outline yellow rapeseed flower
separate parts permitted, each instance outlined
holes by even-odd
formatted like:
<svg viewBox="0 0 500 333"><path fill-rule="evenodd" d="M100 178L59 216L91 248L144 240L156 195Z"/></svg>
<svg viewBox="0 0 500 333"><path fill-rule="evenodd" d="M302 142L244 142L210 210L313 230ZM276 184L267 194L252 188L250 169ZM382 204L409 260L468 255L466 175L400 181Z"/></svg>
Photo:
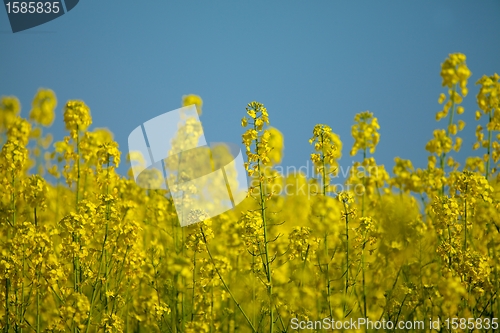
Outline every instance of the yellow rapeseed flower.
<svg viewBox="0 0 500 333"><path fill-rule="evenodd" d="M73 132L78 130L83 131L87 129L87 127L91 125L92 120L89 107L82 101L72 100L67 102L64 108L64 119L67 130Z"/></svg>
<svg viewBox="0 0 500 333"><path fill-rule="evenodd" d="M21 108L19 100L13 96L2 96L0 100L0 131L2 131L9 128L16 118L20 112Z"/></svg>
<svg viewBox="0 0 500 333"><path fill-rule="evenodd" d="M193 94L188 94L190 95L184 95L182 99L182 105L183 107L191 105L195 105L199 116L200 115L202 114L202 109L203 101L201 97L197 95Z"/></svg>
<svg viewBox="0 0 500 333"><path fill-rule="evenodd" d="M375 150L380 138L380 134L377 132L380 128L378 120L371 112L367 111L360 113L356 114L355 119L355 125L353 125L351 129L351 133L355 141L351 150L351 157L357 154L358 150L366 151L368 149L372 155L375 151Z"/></svg>
<svg viewBox="0 0 500 333"><path fill-rule="evenodd" d="M453 88L457 84L460 86L463 96L466 96L468 92L467 87L466 88L468 78L472 75L466 64L466 55L459 53L450 54L441 67L442 86L445 86L449 88Z"/></svg>
<svg viewBox="0 0 500 333"><path fill-rule="evenodd" d="M44 126L50 126L55 118L55 109L57 105L57 100L55 94L52 90L48 89L40 89L35 96L32 105L32 109L30 112L29 118Z"/></svg>

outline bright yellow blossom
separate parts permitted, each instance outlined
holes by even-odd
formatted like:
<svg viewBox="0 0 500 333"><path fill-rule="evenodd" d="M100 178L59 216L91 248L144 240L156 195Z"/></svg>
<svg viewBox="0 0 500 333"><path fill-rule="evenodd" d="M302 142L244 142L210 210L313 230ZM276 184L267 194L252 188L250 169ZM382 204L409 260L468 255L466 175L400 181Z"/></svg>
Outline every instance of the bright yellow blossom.
<svg viewBox="0 0 500 333"><path fill-rule="evenodd" d="M183 96L182 101L182 105L183 107L191 105L195 105L199 116L200 114L201 116L202 112L203 101L200 96L194 94L191 94Z"/></svg>
<svg viewBox="0 0 500 333"><path fill-rule="evenodd" d="M57 105L57 100L55 94L52 90L48 89L40 89L37 93L32 103L32 107L29 118L44 126L50 126L54 120L55 114L55 109Z"/></svg>

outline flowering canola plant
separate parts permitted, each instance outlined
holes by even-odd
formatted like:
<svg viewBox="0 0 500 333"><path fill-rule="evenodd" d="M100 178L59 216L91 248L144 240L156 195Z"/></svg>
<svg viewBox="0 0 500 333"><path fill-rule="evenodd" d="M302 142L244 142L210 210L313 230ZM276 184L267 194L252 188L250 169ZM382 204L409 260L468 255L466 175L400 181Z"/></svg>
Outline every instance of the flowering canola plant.
<svg viewBox="0 0 500 333"><path fill-rule="evenodd" d="M169 190L146 190L115 171L123 158L111 132L101 128L91 130L91 109L81 100L69 100L63 107L63 118L68 134L62 141L54 142L51 135L43 133L54 121L58 102L54 92L43 88L36 93L28 119L20 117L21 105L16 97L4 96L0 102L0 331L11 332L295 332L291 320L350 319L364 318L391 321L457 318L498 318L500 314L500 204L500 75L483 76L478 82L476 142L467 142L458 135L464 127L462 100L467 97L470 73L463 54L451 54L442 64L441 74L444 91L437 100L442 106L435 119L447 121L444 128L435 130L425 148L429 153L427 168L415 169L411 161L396 157L391 175L374 157L380 138L380 125L374 114L368 111L356 114L351 132L355 142L349 153L355 160L343 190L331 184L341 164L343 143L326 123L314 126L310 140L315 176L309 178L301 173L282 175L274 168L282 160L284 139L280 131L270 126L272 115L261 102L250 102L241 123L244 129L242 140L246 153L245 167L250 181L247 197L238 207L210 219L203 210L191 210L187 219L204 220L181 229ZM453 159L453 151L459 151L464 144L473 145L480 155L468 157L463 166ZM185 95L181 105L195 105L201 115L203 102L198 95ZM185 135L196 139L200 129L187 125ZM171 142L175 145L184 145L181 139Z"/></svg>

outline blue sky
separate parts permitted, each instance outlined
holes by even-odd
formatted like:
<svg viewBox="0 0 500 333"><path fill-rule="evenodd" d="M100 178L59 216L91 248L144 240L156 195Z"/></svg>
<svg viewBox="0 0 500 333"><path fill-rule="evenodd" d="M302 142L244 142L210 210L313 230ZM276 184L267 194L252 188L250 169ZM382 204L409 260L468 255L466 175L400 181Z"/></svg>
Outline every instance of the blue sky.
<svg viewBox="0 0 500 333"><path fill-rule="evenodd" d="M255 100L263 102L269 111L271 124L283 132L285 139L284 166L304 166L312 150L308 142L315 123L329 124L344 142L342 166L350 166L353 160L348 154L353 141L350 132L355 113L369 110L379 117L381 140L374 157L392 171L394 156L413 160L416 167L425 167L428 155L424 148L436 127L445 127L445 121L436 124L434 113L440 109L437 99L441 91L440 65L450 53L459 52L467 54L467 63L473 74L469 82L469 96L464 100L466 128L462 133L464 148L459 160L472 153L474 139L477 81L481 76L500 72L500 1L352 1L160 1L81 1L72 11L55 20L23 32L12 34L5 9L0 9L0 95L16 95L22 103L24 116L28 115L32 98L40 86L54 90L58 98L57 118L51 130L59 141L65 135L61 109L68 99L83 99L91 109L94 127L107 127L113 132L122 152L127 152L127 137L135 127L156 116L180 107L182 95L193 93L204 99L202 122L208 142L241 142L240 120L245 114L246 103ZM119 170L124 174L128 167L124 162Z"/></svg>

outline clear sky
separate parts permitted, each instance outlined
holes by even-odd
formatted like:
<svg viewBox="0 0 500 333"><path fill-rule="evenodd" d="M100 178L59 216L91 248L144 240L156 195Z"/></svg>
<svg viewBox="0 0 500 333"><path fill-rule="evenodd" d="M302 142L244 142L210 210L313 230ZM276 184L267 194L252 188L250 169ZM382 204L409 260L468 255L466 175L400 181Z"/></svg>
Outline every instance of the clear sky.
<svg viewBox="0 0 500 333"><path fill-rule="evenodd" d="M445 128L445 121L436 124L435 113L441 108L437 102L439 94L446 91L441 87L440 65L450 53L460 52L467 55L467 63L473 74L469 82L469 96L464 100L466 128L461 134L464 140L464 150L459 159L470 153L474 139L477 81L483 74L500 73L500 1L299 1L295 0L249 1L98 1L82 0L72 11L46 24L15 34L11 33L6 11L0 7L0 95L16 95L23 105L22 115L27 117L32 99L39 87L53 89L58 97L57 118L51 130L59 141L65 135L61 109L68 99L83 99L91 109L94 127L107 127L113 132L122 152L127 152L127 137L135 127L156 116L180 107L183 94L199 94L204 100L202 122L208 142L226 141L240 143L243 130L240 125L247 103L254 100L264 103L269 112L271 124L283 132L285 139L285 166L304 166L312 150L308 142L315 123L329 124L344 142L342 165L349 166L353 160L349 155L352 140L350 130L355 113L368 110L380 119L381 139L375 155L377 162L392 171L394 156L413 160L416 167L425 167L428 155L424 148L436 127ZM128 167L124 162L119 170L124 173Z"/></svg>

